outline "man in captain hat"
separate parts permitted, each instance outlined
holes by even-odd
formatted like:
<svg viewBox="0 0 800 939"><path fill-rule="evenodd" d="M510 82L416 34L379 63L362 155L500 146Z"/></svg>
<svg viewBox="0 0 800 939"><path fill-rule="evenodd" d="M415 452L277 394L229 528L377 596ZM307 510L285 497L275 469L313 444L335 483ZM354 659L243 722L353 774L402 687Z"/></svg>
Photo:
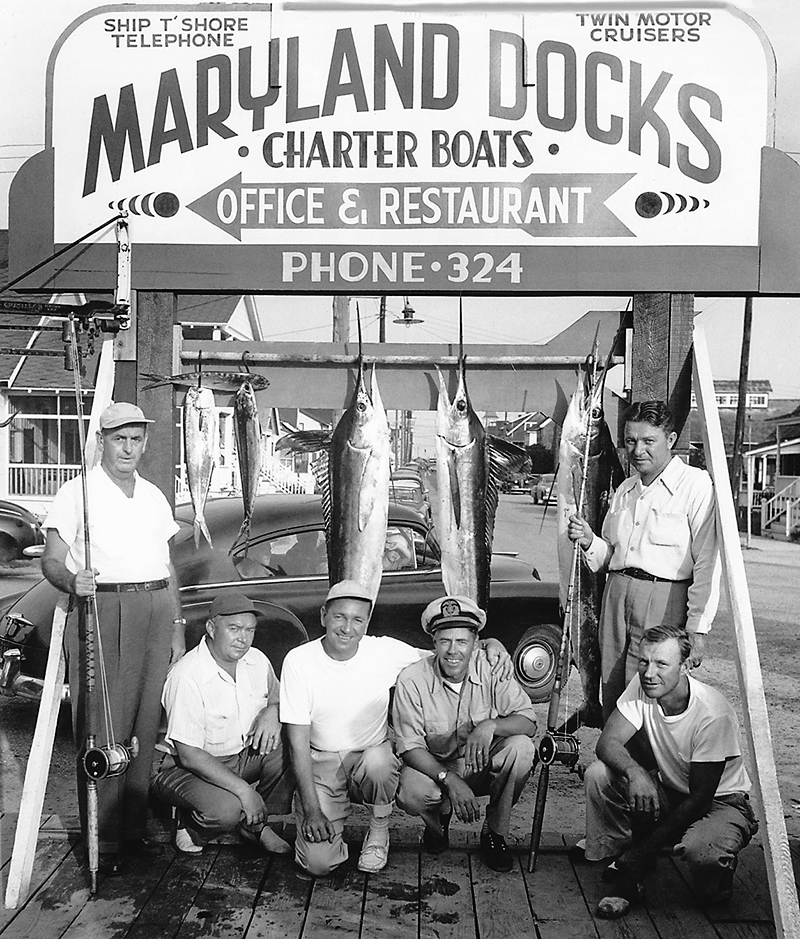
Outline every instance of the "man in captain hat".
<svg viewBox="0 0 800 939"><path fill-rule="evenodd" d="M483 657L475 653L487 616L472 600L461 596L446 596L429 603L422 615L422 629L432 637L435 655L406 667L398 678L393 709L397 753L404 761L396 802L409 814L421 816L425 824L422 844L430 854L439 854L448 847L451 813L466 823L480 818L479 795L490 795L481 835L481 855L491 869L502 872L511 871L512 861L506 841L512 811L531 772L534 755L535 714L530 700L516 680L500 681Z"/></svg>

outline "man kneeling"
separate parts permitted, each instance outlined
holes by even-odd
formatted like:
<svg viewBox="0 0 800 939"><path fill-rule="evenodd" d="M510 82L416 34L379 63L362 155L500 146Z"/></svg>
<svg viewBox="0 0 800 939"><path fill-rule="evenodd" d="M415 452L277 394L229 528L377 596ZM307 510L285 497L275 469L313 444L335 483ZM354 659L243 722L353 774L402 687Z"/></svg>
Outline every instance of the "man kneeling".
<svg viewBox="0 0 800 939"><path fill-rule="evenodd" d="M743 765L736 713L720 692L690 676L691 639L681 627L663 625L650 628L643 635L639 648L638 671L620 698L599 739L596 751L599 760L589 766L585 778L587 802L585 856L588 861L616 858L603 876L616 884L600 902L597 914L610 919L625 915L644 892L644 874L653 868L658 850L672 846L675 854L686 862L699 898L709 902L730 898L738 853L747 845L758 827L748 797L750 781ZM651 745L658 769L649 772L633 759L625 745L642 726Z"/></svg>
<svg viewBox="0 0 800 939"><path fill-rule="evenodd" d="M272 853L288 853L292 848L266 825L268 800L278 815L290 813L294 780L281 739L281 725L278 720L279 684L271 664L265 655L252 647L256 622L254 603L242 593L232 592L217 597L211 606L204 639L169 671L162 698L167 715L166 744L173 750L150 785L153 795L179 808L175 847L184 854L200 854L205 844L221 834L237 830L242 838Z"/></svg>
<svg viewBox="0 0 800 939"><path fill-rule="evenodd" d="M406 764L401 771L397 802L408 814L421 816L425 824L423 844L428 853L439 854L448 847L451 812L464 822L477 821L481 812L476 796L489 794L490 799L481 835L481 853L486 864L495 871L508 872L513 866L506 842L512 808L520 797L531 770L534 754L535 714L529 698L514 679L501 680L492 672L484 657L477 655L478 634L485 624L486 614L468 598L453 596L434 600L422 613L422 629L433 637L434 655L406 668L398 678L393 714L397 751Z"/></svg>

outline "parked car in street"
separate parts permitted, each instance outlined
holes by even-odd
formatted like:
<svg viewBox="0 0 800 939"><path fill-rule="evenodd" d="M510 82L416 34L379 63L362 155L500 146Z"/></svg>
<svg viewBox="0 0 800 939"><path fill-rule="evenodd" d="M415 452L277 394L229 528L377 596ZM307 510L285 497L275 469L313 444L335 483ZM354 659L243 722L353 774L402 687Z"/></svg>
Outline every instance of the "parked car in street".
<svg viewBox="0 0 800 939"><path fill-rule="evenodd" d="M429 496L421 475L415 468L402 468L391 473L390 480L390 498L398 503L407 505L422 515L430 522L431 516L431 510Z"/></svg>
<svg viewBox="0 0 800 939"><path fill-rule="evenodd" d="M243 507L239 498L213 499L206 504L205 515L212 536L213 549L203 541L199 550L194 548L191 506L182 506L175 512L181 529L175 537L173 559L179 581L183 611L187 621L187 645L195 645L203 635L209 607L216 596L226 590L241 590L252 598L259 612L255 645L268 655L279 672L286 651L304 641L321 636L320 610L328 588L327 561L321 502L319 495L261 495L256 501L249 545L237 541ZM537 581L529 564L510 556L494 555L487 627L482 635L500 638L514 657L517 676L535 702L549 698L560 644L558 584ZM372 634L390 635L421 647L430 648L430 640L420 628L420 615L427 603L444 593L438 541L424 516L402 504L391 503L382 583L369 629ZM0 691L38 698L40 693L57 591L44 579L25 593L7 598L0 608L0 651L3 657Z"/></svg>
<svg viewBox="0 0 800 939"><path fill-rule="evenodd" d="M557 496L555 484L555 474L550 473L548 474L543 474L539 479L532 487L532 499L535 504L542 504L555 503L557 500Z"/></svg>
<svg viewBox="0 0 800 939"><path fill-rule="evenodd" d="M0 562L4 563L8 561L25 557L24 550L45 543L39 519L27 509L9 501L0 500Z"/></svg>

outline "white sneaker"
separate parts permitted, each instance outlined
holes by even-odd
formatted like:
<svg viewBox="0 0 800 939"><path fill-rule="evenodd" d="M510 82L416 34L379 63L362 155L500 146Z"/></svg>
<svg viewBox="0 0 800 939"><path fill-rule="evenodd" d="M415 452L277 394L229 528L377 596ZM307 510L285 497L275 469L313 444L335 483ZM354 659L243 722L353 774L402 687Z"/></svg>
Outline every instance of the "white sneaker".
<svg viewBox="0 0 800 939"><path fill-rule="evenodd" d="M389 846L389 832L375 833L368 831L364 839L358 863L358 869L363 872L376 873L382 870L387 865Z"/></svg>
<svg viewBox="0 0 800 939"><path fill-rule="evenodd" d="M203 845L199 845L194 842L189 831L185 828L177 828L175 835L175 846L179 853L192 855L196 855L203 852Z"/></svg>

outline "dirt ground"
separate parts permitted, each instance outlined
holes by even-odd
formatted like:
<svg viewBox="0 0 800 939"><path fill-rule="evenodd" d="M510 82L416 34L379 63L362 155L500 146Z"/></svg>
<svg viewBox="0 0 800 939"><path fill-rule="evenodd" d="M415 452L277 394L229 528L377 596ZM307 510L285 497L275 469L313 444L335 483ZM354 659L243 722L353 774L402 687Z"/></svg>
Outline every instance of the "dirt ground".
<svg viewBox="0 0 800 939"><path fill-rule="evenodd" d="M798 634L800 611L800 545L754 537L751 548L743 551L772 735L772 743L787 830L792 841L800 841L800 785L797 769L800 764L800 721L798 717L798 694L800 690L800 638ZM17 811L35 719L35 707L27 702L0 699L0 752L2 767L0 774L0 807L5 811ZM746 739L737 669L737 653L733 622L727 599L724 595L709 641L706 659L695 675L719 687L737 707ZM551 771L544 830L563 833L568 839L581 837L583 826L583 790L579 774L557 765ZM53 769L45 798L44 812L68 817L77 815L68 714L60 722ZM530 782L514 817L512 833L522 840L529 838L535 790ZM591 761L598 732L583 728L579 733L581 744L580 763L584 765ZM567 690L569 711L580 701L580 691L574 671ZM398 812L392 823L401 827L420 824ZM546 706L537 707L540 730L547 726ZM359 822L358 811L352 821Z"/></svg>

